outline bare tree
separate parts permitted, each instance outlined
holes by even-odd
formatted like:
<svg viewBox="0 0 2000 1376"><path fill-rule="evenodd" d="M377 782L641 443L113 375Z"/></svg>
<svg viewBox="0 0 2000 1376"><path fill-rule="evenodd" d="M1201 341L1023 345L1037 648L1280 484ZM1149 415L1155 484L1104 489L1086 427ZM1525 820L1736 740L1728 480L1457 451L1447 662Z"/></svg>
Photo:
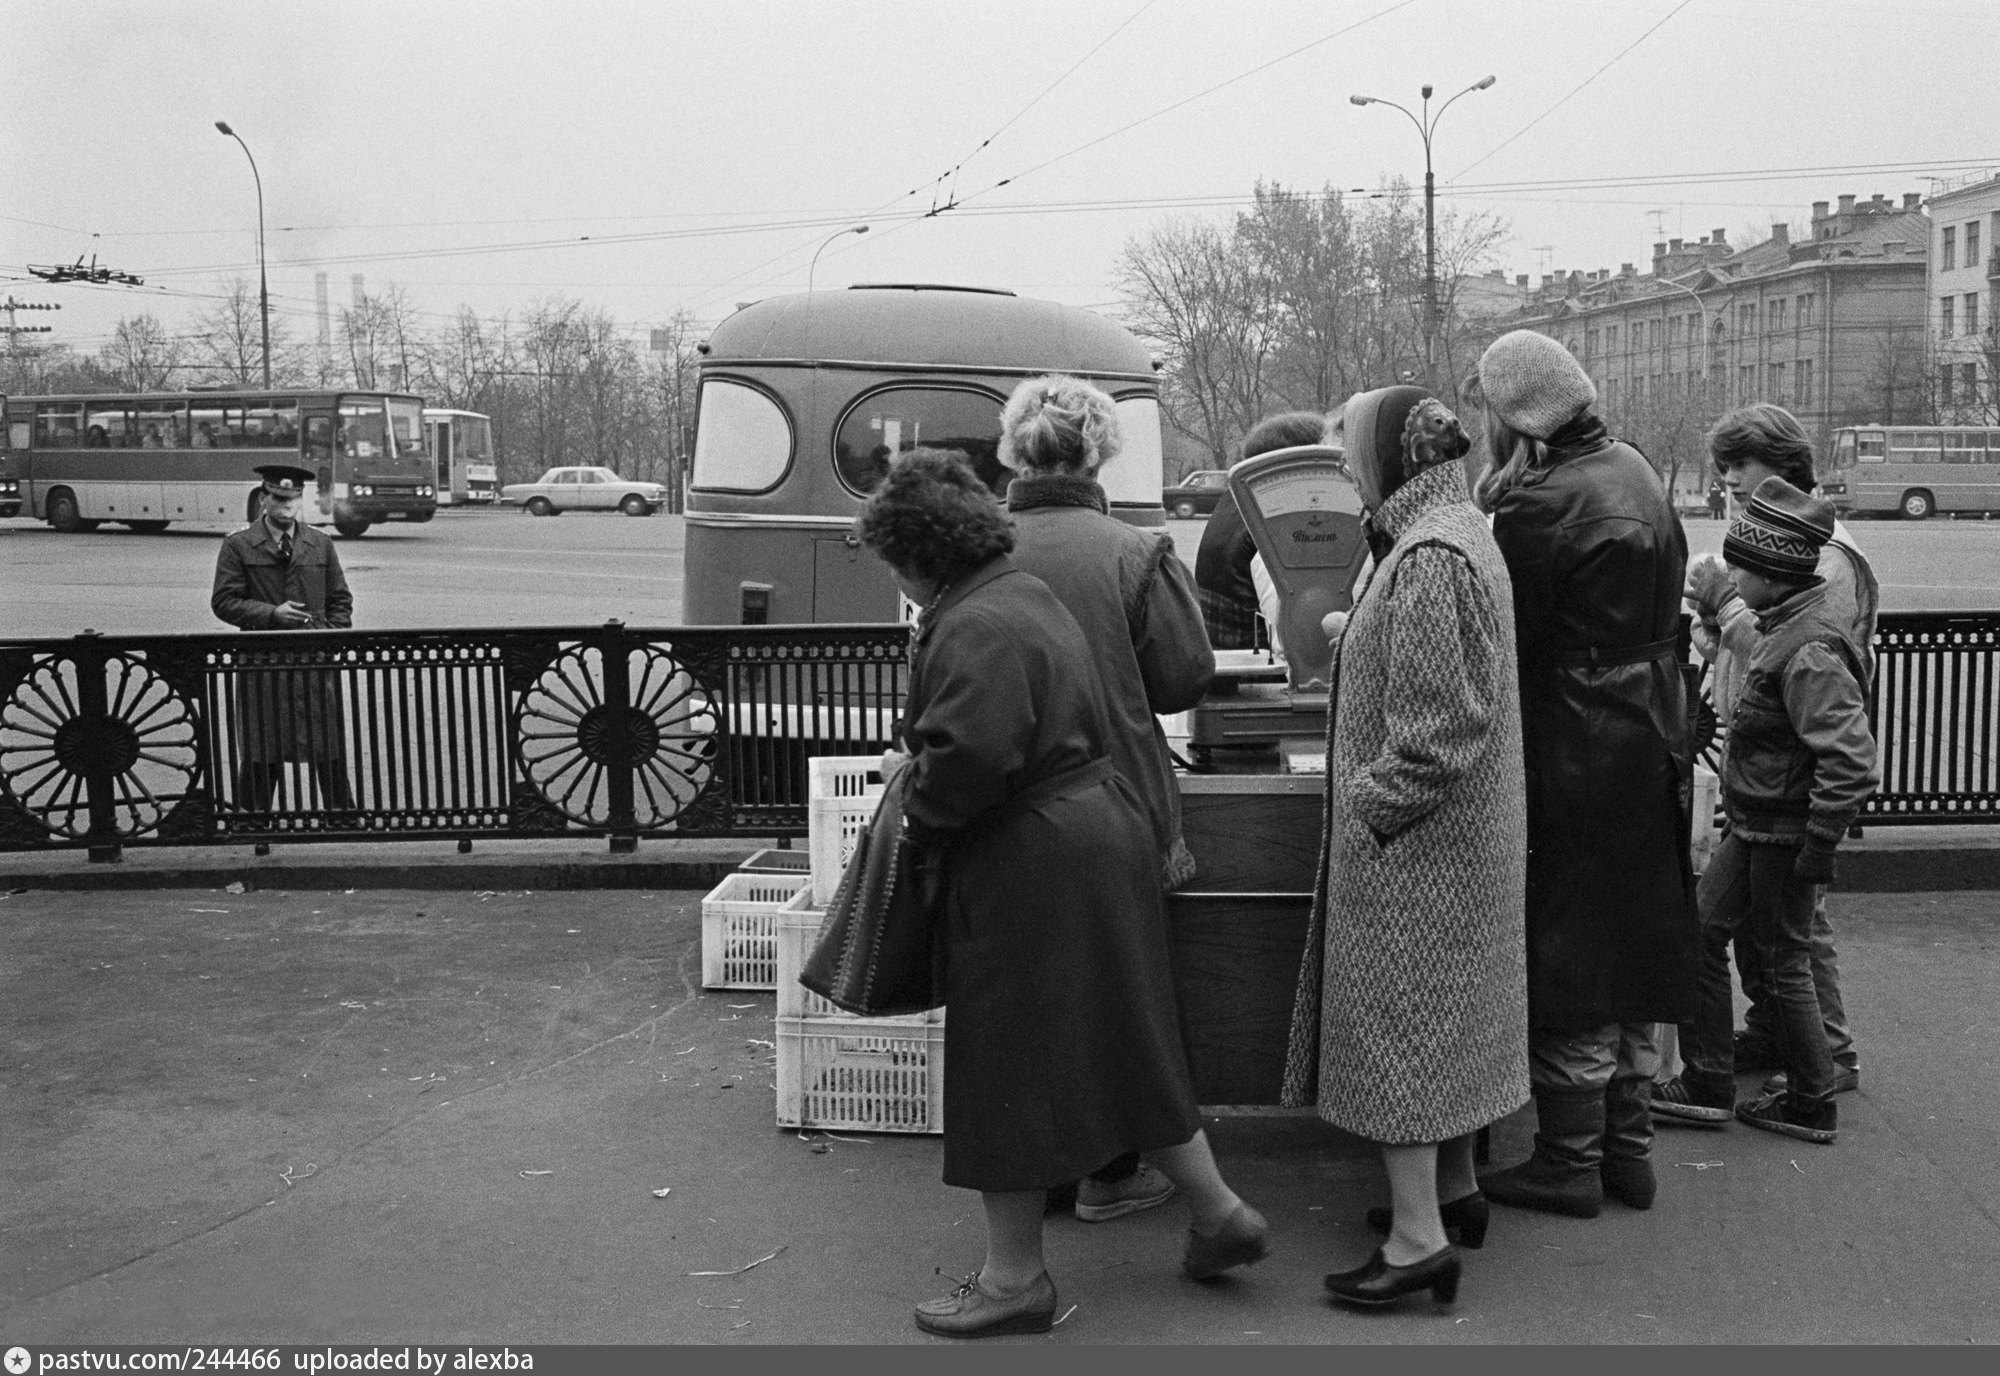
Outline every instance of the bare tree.
<svg viewBox="0 0 2000 1376"><path fill-rule="evenodd" d="M181 367L185 350L182 341L169 334L159 320L150 313L121 319L115 328L111 341L99 353L103 365L128 390L141 391L158 390L167 386L174 372Z"/></svg>
<svg viewBox="0 0 2000 1376"><path fill-rule="evenodd" d="M190 366L208 373L212 378L242 386L253 386L263 379L263 320L259 295L245 277L237 276L222 284L222 290L212 306L196 315L188 352ZM270 320L270 341L274 381L285 376L295 376L300 361L293 357L292 337L282 314Z"/></svg>

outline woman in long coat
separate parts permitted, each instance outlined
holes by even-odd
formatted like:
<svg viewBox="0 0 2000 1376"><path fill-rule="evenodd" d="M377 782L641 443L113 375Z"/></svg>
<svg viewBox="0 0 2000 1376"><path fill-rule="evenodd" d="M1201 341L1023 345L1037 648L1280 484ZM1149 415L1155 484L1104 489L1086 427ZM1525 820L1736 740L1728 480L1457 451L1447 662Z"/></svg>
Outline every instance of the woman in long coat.
<svg viewBox="0 0 2000 1376"><path fill-rule="evenodd" d="M1567 348L1525 329L1502 336L1481 359L1480 379L1487 406L1488 469L1478 485L1513 584L1526 753L1529 857L1527 911L1531 1076L1539 1123L1532 1157L1481 1182L1494 1202L1584 1217L1596 1216L1606 1193L1635 1208L1650 1207L1657 1188L1651 1161L1650 1085L1659 1064L1650 1024L1689 1020L1694 1004L1698 927L1689 851L1693 756L1688 694L1677 639L1686 561L1685 536L1657 473L1637 449L1612 439L1591 409L1595 387Z"/></svg>
<svg viewBox="0 0 2000 1376"><path fill-rule="evenodd" d="M1452 414L1420 387L1396 387L1363 394L1348 402L1343 421L1348 468L1361 492L1379 561L1339 642L1330 726L1322 864L1285 1081L1288 1103L1316 1097L1322 1118L1380 1145L1392 1188L1388 1239L1361 1269L1326 1276L1336 1298L1377 1305L1427 1287L1440 1300L1455 1297L1461 1262L1445 1231L1449 1220L1469 1248L1482 1243L1486 1213L1473 1176L1473 1134L1527 1101L1524 945L1525 831L1513 616L1506 571L1484 520L1469 501L1460 458L1470 447Z"/></svg>
<svg viewBox="0 0 2000 1376"><path fill-rule="evenodd" d="M890 565L905 593L924 607L914 649L906 722L909 832L923 845L942 845L948 1007L943 1180L981 1192L988 1232L985 1264L950 1296L918 1306L917 1323L928 1331L960 1337L1048 1331L1057 1299L1042 1256L1043 1192L1128 1151L1149 1151L1187 1199L1193 1217L1182 1268L1198 1280L1263 1257L1267 1224L1222 1182L1199 1124L1175 1008L1154 832L1131 786L1112 765L1104 696L1084 632L1049 590L1007 557L1014 541L1003 512L961 456L917 449L898 459L858 520L858 536Z"/></svg>
<svg viewBox="0 0 2000 1376"><path fill-rule="evenodd" d="M1194 878L1195 864L1182 835L1180 788L1158 715L1184 711L1201 702L1214 675L1214 662L1189 569L1164 531L1145 531L1110 516L1098 473L1123 447L1114 400L1102 390L1074 377L1047 375L1019 383L1003 411L998 459L1016 474L1005 494L1015 533L1015 563L1045 583L1077 620L1092 649L1107 703L1112 763L1132 785L1153 825L1164 887L1181 888ZM1170 1181L1128 1152L1074 1185L1050 1191L1050 1205L1089 1221L1105 1221L1166 1202L1174 1190Z"/></svg>

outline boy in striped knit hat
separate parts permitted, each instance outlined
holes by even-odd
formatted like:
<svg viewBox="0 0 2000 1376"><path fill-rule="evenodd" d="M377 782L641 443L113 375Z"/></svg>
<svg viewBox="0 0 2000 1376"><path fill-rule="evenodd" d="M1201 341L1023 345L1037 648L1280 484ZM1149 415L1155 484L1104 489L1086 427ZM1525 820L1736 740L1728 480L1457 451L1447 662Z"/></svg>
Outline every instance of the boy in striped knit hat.
<svg viewBox="0 0 2000 1376"><path fill-rule="evenodd" d="M1816 564L1834 531L1831 507L1775 476L1763 480L1725 536L1723 555L1736 591L1757 618L1757 638L1746 665L1723 763L1721 789L1729 830L1698 887L1703 942L1698 1011L1682 1077L1690 1107L1783 1134L1823 1144L1836 1140L1837 1110L1832 1097L1836 1076L1815 992L1809 956L1816 885L1831 882L1835 850L1877 782L1875 745L1867 719L1865 660L1852 639L1850 620L1830 605ZM1739 930L1759 948L1777 1013L1776 1034L1787 1074L1787 1087L1736 1107L1728 945Z"/></svg>

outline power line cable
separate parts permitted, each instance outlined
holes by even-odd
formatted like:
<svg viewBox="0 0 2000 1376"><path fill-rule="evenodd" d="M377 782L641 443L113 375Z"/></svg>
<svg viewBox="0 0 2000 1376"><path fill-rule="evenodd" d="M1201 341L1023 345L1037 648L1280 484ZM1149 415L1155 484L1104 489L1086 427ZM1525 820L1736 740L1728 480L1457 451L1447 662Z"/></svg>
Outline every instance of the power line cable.
<svg viewBox="0 0 2000 1376"><path fill-rule="evenodd" d="M1570 91L1517 132L1461 170L1456 175L1460 176L1488 160L1516 140L1524 135L1580 92L1688 6L1693 0L1681 0L1672 10Z"/></svg>

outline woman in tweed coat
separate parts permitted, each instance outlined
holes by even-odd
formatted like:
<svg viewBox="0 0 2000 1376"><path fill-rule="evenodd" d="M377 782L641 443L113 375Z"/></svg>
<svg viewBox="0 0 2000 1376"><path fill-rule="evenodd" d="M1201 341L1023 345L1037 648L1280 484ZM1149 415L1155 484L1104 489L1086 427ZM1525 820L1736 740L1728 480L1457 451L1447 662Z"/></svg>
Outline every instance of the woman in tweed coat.
<svg viewBox="0 0 2000 1376"><path fill-rule="evenodd" d="M1394 387L1356 396L1347 404L1341 428L1378 562L1339 643L1329 737L1326 828L1320 877L1287 1070L1286 1101L1305 1102L1315 1089L1322 1118L1381 1145L1393 1204L1370 1219L1390 1236L1363 1267L1325 1277L1337 1299L1381 1305L1422 1288L1447 1301L1455 1296L1461 1263L1445 1229L1454 1225L1467 1248L1482 1244L1487 1215L1473 1175L1473 1133L1526 1103L1525 832L1522 749L1511 596L1507 572L1484 520L1469 501L1461 458L1469 445L1452 414L1420 387Z"/></svg>

